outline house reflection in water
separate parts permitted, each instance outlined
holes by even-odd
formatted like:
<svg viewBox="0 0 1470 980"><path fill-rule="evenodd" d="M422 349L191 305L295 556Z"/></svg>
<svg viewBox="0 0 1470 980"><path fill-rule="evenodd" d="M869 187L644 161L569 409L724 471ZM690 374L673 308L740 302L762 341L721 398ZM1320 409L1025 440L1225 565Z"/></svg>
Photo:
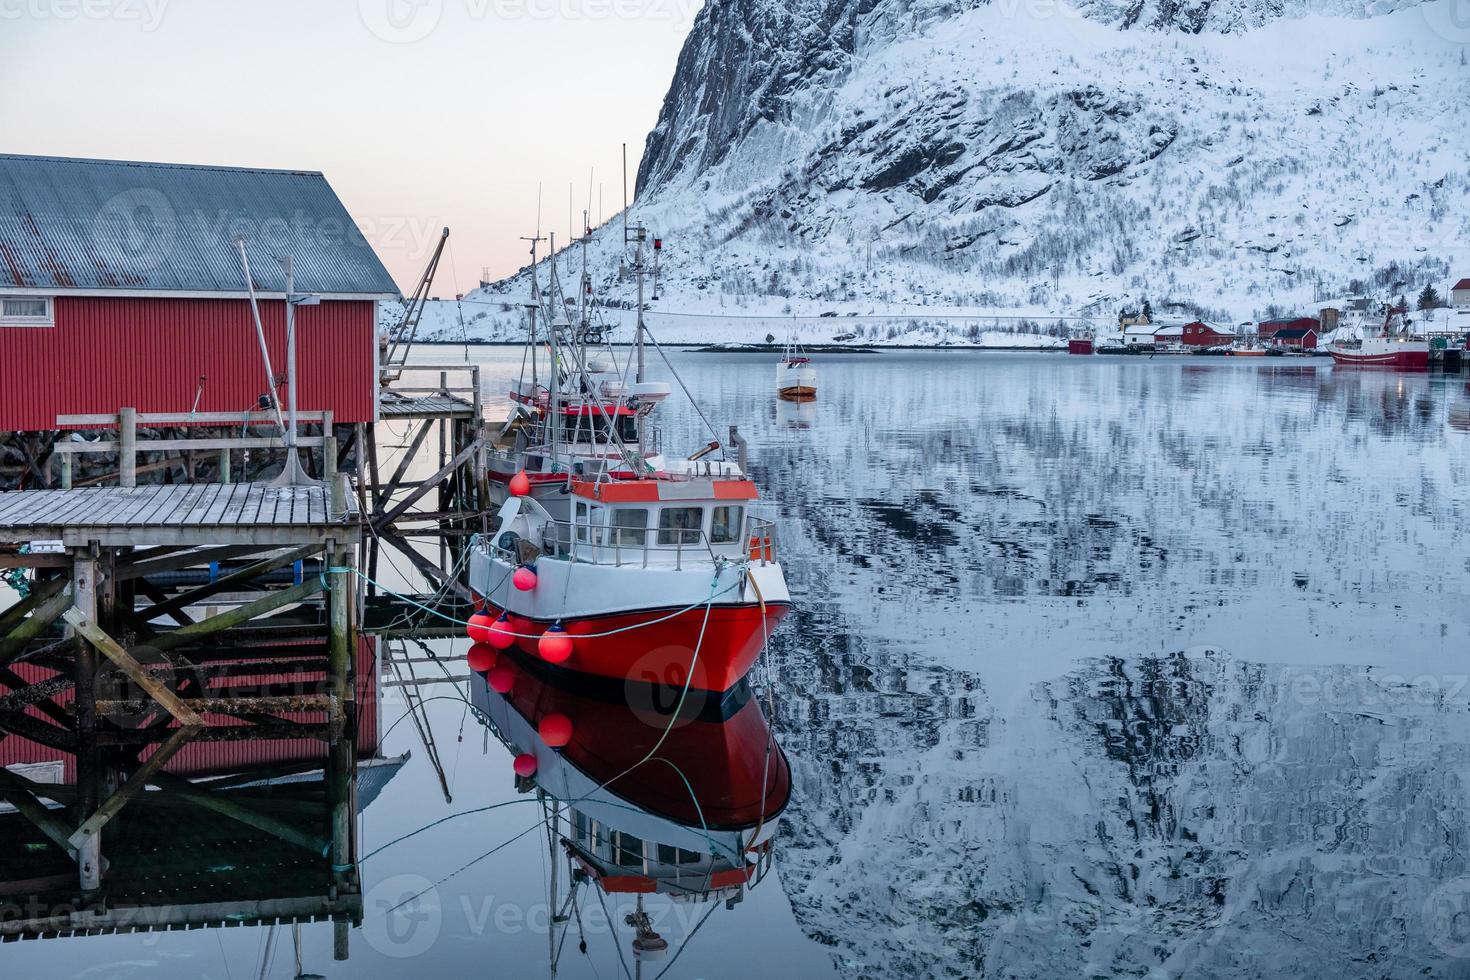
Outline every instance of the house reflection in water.
<svg viewBox="0 0 1470 980"><path fill-rule="evenodd" d="M162 723L135 728L124 711L108 717L94 736L84 737L39 722L36 713L0 712L0 914L0 940L37 939L249 925L292 925L332 921L336 957L347 958L349 927L361 924L363 911L356 838L349 815L367 808L404 764L408 755L388 760L379 754L373 671L359 675L357 724L337 727L307 711L268 726L238 724L210 715L205 727L183 728ZM82 892L78 878L78 842L92 821L77 829L77 813L87 804L76 774L78 754L100 754L119 777L106 784L95 820L101 837L102 872L98 889ZM263 684L278 683L279 663L262 667L237 666L236 673L265 670ZM293 731L341 733L330 737L261 737L264 732Z"/></svg>

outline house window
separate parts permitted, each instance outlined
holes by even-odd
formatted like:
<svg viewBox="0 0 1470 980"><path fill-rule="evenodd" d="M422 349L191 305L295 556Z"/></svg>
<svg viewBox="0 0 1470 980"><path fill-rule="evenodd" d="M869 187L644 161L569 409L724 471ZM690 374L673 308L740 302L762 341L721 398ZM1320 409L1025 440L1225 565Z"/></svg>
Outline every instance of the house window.
<svg viewBox="0 0 1470 980"><path fill-rule="evenodd" d="M738 541L744 516L744 506L718 506L712 509L710 540L711 544L724 544Z"/></svg>
<svg viewBox="0 0 1470 980"><path fill-rule="evenodd" d="M698 507L666 507L660 513L659 522L658 545L687 545L698 544L703 521L703 509Z"/></svg>
<svg viewBox="0 0 1470 980"><path fill-rule="evenodd" d="M54 322L51 298L43 297L0 296L0 325L9 326L52 326Z"/></svg>

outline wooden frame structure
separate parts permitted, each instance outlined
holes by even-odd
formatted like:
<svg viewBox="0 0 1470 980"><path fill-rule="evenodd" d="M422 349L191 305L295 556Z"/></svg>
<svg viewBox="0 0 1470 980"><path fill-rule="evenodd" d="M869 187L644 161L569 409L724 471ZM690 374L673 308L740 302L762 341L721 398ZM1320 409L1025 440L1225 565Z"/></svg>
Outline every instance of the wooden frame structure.
<svg viewBox="0 0 1470 980"><path fill-rule="evenodd" d="M74 756L76 777L60 811L44 805L59 792L0 769L0 795L75 864L80 907L106 906L108 828L145 795L167 794L305 849L329 854L338 872L326 904L313 905L310 913L348 920L339 896L358 893L349 845L351 830L346 793L332 800L328 824L312 835L167 773L168 762L190 742L312 737L329 743L333 779L350 782L356 714L352 664L360 615L355 571L361 521L345 485L331 488L222 484L53 490L0 495L0 545L53 540L60 552L8 555L9 564L34 563L38 577L30 597L0 617L0 679L11 689L0 701L0 737L19 737ZM322 556L318 574L196 620L185 612L314 554ZM284 625L317 652L320 681L296 683L281 673L270 637ZM190 569L208 569L208 581L169 596L161 584ZM253 674L274 679L265 689L230 683ZM80 929L104 928L104 918L82 918ZM220 560L234 563L220 575Z"/></svg>
<svg viewBox="0 0 1470 980"><path fill-rule="evenodd" d="M386 426L335 426L328 413L300 413L321 432L296 441L320 485L294 486L229 481L242 452L280 455L285 448L263 411L222 418L134 412L58 417L58 429L112 430L90 442L53 437L48 449L26 454L35 491L0 492L0 570L26 569L29 595L0 614L0 741L21 740L68 757L74 776L55 786L0 767L0 800L16 811L0 818L32 835L47 864L36 880L7 881L0 863L0 908L11 895L41 896L63 912L0 918L0 940L148 928L332 919L339 959L347 955L347 927L362 917L352 816L358 707L354 670L359 632L405 637L459 635L458 625L422 612L420 602L466 619L471 598L458 561L471 533L486 530L488 495L479 367L467 364L408 365L380 397L383 423L408 423L402 445L379 444ZM131 917L130 847L164 809L223 822L304 856L323 856L329 873L326 890L224 901L173 902L168 919ZM282 816L225 781L192 782L173 773L173 762L217 743L314 739L328 745L321 812L303 825L299 806ZM432 592L406 598L378 593L378 561L389 551L426 580ZM74 480L76 458L115 456L117 469L85 486ZM198 484L194 464L184 467L190 483L149 485L147 478L177 478L179 459L206 461L198 471L219 481ZM421 683L392 665L398 685Z"/></svg>

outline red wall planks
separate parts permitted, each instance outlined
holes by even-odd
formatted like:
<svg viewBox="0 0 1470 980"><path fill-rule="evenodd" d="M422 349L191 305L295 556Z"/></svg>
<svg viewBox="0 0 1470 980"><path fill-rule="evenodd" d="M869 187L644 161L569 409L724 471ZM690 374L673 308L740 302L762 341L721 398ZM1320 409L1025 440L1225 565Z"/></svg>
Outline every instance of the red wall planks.
<svg viewBox="0 0 1470 980"><path fill-rule="evenodd" d="M0 327L0 431L52 429L58 414L114 413L128 405L142 412L189 412L204 377L199 411L242 412L254 406L267 385L247 300L108 297L57 297L53 327ZM370 301L327 301L297 308L298 363L301 385L299 406L302 411L332 410L338 423L373 421L378 382L374 372L376 343L375 304ZM260 303L273 369L279 376L286 372L284 302L277 300Z"/></svg>

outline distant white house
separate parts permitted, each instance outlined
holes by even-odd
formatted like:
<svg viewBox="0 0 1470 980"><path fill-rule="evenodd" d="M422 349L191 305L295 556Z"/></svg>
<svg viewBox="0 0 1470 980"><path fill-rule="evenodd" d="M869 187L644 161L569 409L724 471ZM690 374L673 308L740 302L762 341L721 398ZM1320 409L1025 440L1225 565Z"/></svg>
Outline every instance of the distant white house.
<svg viewBox="0 0 1470 980"><path fill-rule="evenodd" d="M1155 343L1155 332L1158 328L1151 324L1126 324L1123 331L1123 338L1125 347L1153 347Z"/></svg>
<svg viewBox="0 0 1470 980"><path fill-rule="evenodd" d="M1452 286L1450 294L1450 305L1455 308L1470 308L1470 278L1462 278Z"/></svg>

